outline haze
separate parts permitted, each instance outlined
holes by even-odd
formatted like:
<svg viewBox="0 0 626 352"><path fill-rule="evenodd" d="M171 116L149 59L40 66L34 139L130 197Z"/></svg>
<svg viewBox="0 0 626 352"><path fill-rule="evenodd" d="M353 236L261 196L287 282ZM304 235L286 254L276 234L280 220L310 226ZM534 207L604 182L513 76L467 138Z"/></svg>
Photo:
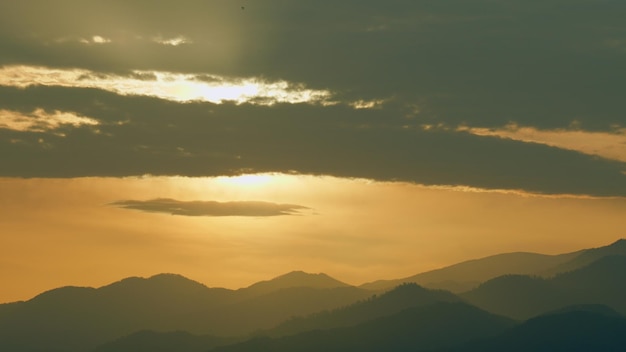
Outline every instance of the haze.
<svg viewBox="0 0 626 352"><path fill-rule="evenodd" d="M0 2L0 274L0 303L28 299L47 289L64 285L101 286L128 276L149 276L164 272L180 274L213 287L238 288L294 270L326 273L352 285L383 278L399 278L477 257L517 250L553 254L604 245L623 237L626 226L626 124L623 106L626 77L625 3L613 1L412 1L225 1L46 1Z"/></svg>

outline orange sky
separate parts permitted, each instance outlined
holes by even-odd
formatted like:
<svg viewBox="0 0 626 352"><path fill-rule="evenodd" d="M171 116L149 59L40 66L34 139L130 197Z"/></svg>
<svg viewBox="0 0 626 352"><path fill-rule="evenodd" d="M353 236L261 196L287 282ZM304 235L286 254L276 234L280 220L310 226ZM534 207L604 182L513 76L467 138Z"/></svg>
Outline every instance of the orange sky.
<svg viewBox="0 0 626 352"><path fill-rule="evenodd" d="M0 1L0 302L28 299L43 291L63 285L100 286L131 276L148 276L165 272L178 273L211 286L238 288L294 270L325 273L352 284L408 276L465 260L510 251L560 253L608 244L626 235L626 121L624 113L626 26L622 15L626 2L611 1L590 11L584 6L561 7L528 1L508 2L450 0L445 7L438 1L251 1L242 6L229 0L131 1ZM237 178L217 177L256 174Z"/></svg>
<svg viewBox="0 0 626 352"><path fill-rule="evenodd" d="M0 281L12 283L0 289L0 302L28 299L45 290L64 285L99 286L130 276L147 276L163 272L178 273L213 287L238 288L294 270L326 273L352 285L383 278L399 278L464 260L509 251L531 251L545 253L558 253L608 244L624 235L620 229L626 228L626 200L535 196L524 194L441 188L328 177L265 175L260 177L226 178L143 177L123 178L25 179L5 178L0 180L0 229ZM268 217L229 216L223 217L170 215L118 208L107 204L120 200L147 200L157 198L228 201L255 200L309 206L299 214Z"/></svg>

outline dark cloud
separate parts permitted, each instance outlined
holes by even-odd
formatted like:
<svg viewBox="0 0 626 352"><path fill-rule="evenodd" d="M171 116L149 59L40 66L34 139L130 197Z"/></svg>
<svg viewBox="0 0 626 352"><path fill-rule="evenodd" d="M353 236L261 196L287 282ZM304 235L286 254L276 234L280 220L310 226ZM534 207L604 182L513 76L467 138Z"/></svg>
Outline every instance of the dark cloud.
<svg viewBox="0 0 626 352"><path fill-rule="evenodd" d="M626 196L625 164L546 146L443 130L423 131L417 122L404 119L402 108L379 110L355 110L342 105L324 107L304 104L278 104L270 107L249 105L194 103L181 104L148 97L124 97L97 90L34 87L25 90L0 88L0 104L21 111L29 111L35 101L47 110L71 111L101 121L100 126L65 127L64 136L43 133L0 130L0 174L7 176L46 177L154 175L177 175L200 176L234 175L246 172L285 172L404 181L433 185L466 185L486 188L519 189L542 193L560 193Z"/></svg>
<svg viewBox="0 0 626 352"><path fill-rule="evenodd" d="M245 172L292 172L440 184L529 190L536 192L626 196L626 165L552 147L444 130L422 131L422 124L455 126L462 124L478 127L504 126L510 122L540 128L566 128L574 122L583 130L606 130L625 125L622 94L626 89L626 2L610 0L550 0L540 1L496 0L340 1L319 0L314 2L269 0L247 4L245 12L230 0L165 2L141 1L34 1L0 3L0 65L19 64L91 69L95 75L113 72L135 78L152 79L149 70L198 73L201 80L219 75L235 78L260 77L334 91L338 100L387 99L381 110L355 110L344 104L325 106L279 104L272 106L170 102L149 97L122 96L93 89L49 87L13 88L0 86L0 108L29 113L36 109L68 111L100 121L100 126L63 127L55 134L0 130L0 175L29 177L116 176L149 174L202 176L233 175ZM176 46L158 44L154 38L188 38L188 44ZM103 44L80 42L96 35L111 41ZM132 70L147 71L140 78Z"/></svg>
<svg viewBox="0 0 626 352"><path fill-rule="evenodd" d="M394 98L399 103L420 105L420 119L453 124L464 123L475 126L502 126L509 122L546 128L567 127L575 120L586 129L607 130L613 125L625 125L622 109L622 93L626 88L626 23L626 2L611 0L547 0L543 1L491 0L466 1L462 0L377 1L347 0L341 2L322 0L313 2L268 0L248 5L244 13L229 0L156 3L149 1L88 1L3 3L0 7L0 63L22 63L70 67L83 67L103 71L128 72L135 69L221 74L240 77L255 76L305 83L313 88L334 90L350 98ZM191 43L176 47L160 45L151 40L157 36L163 38L186 37ZM91 38L95 34L112 40L105 45L88 45L58 38Z"/></svg>
<svg viewBox="0 0 626 352"><path fill-rule="evenodd" d="M122 200L111 203L109 205L121 208L138 210L146 212L166 213L174 215L193 216L237 216L260 217L287 215L298 215L301 211L309 208L300 205L286 204L279 204L267 202L255 201L238 201L228 202L206 201L181 201L173 199L160 198L156 199L143 201L135 200Z"/></svg>

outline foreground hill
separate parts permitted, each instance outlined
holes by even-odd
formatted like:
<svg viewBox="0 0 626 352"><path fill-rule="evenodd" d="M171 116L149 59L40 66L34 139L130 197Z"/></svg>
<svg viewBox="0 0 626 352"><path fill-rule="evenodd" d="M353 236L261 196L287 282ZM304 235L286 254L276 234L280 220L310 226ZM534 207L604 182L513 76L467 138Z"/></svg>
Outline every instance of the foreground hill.
<svg viewBox="0 0 626 352"><path fill-rule="evenodd" d="M273 291L267 287L263 290L252 289L232 290L210 288L178 275L164 274L145 279L141 278L129 278L101 288L65 287L46 292L26 302L18 302L0 306L0 350L13 352L41 350L74 351L85 351L108 341L143 330L166 331L185 331L197 334L228 335L243 335L259 329L267 329L295 315L304 315L349 304L372 295L368 291L335 283L336 288L313 288L320 285L319 275L299 273L297 282L292 285L308 285L307 277L311 277L311 287L292 287L282 278L277 279L281 288ZM325 283L332 282L330 278L324 279Z"/></svg>
<svg viewBox="0 0 626 352"><path fill-rule="evenodd" d="M276 336L291 335L297 333L311 330L326 329L351 326L381 317L395 314L407 308L425 306L443 302L460 302L460 298L446 291L438 291L426 289L414 284L404 284L379 296L375 295L367 300L330 311L324 311L305 317L295 317L264 333L265 335Z"/></svg>
<svg viewBox="0 0 626 352"><path fill-rule="evenodd" d="M211 348L218 346L234 343L236 341L232 339L221 338L209 335L196 335L181 331L169 332L140 331L104 344L92 351L95 352L193 352L203 352Z"/></svg>
<svg viewBox="0 0 626 352"><path fill-rule="evenodd" d="M501 351L520 352L559 352L622 351L626 350L626 318L615 313L610 313L605 310L573 308L559 312L536 317L508 330L496 337L478 342L470 343L465 346L452 350L456 352L497 352Z"/></svg>
<svg viewBox="0 0 626 352"><path fill-rule="evenodd" d="M238 344L214 348L213 352L277 352L339 351L343 352L360 351L424 351L440 348L452 347L475 339L491 337L501 333L515 324L512 320L491 314L469 305L459 302L455 303L437 303L423 307L413 307L392 315L380 318L354 326L327 330L316 330L279 338L257 338Z"/></svg>
<svg viewBox="0 0 626 352"><path fill-rule="evenodd" d="M349 327L326 330L316 330L280 338L258 338L235 344L214 348L212 352L278 352L297 351L301 352L326 351L400 351L477 352L516 351L551 352L624 351L626 347L626 318L606 307L591 305L568 307L518 323L486 312L464 303L438 303L424 307L409 308L393 315Z"/></svg>
<svg viewBox="0 0 626 352"><path fill-rule="evenodd" d="M626 255L604 257L587 266L570 272L561 274L549 279L517 275L507 275L488 281L477 288L461 295L465 299L469 302L488 311L518 319L526 319L543 313L570 305L581 304L604 304L625 315L626 313Z"/></svg>
<svg viewBox="0 0 626 352"><path fill-rule="evenodd" d="M413 282L428 288L443 289L458 293L467 291L476 287L481 283L500 276L509 274L524 275L535 275L545 277L550 277L556 274L578 269L606 256L617 255L626 255L626 240L621 239L611 244L603 247L588 249L557 255L549 255L523 252L507 253L490 256L484 258L467 261L439 269L426 272L402 279L392 280L381 280L361 285L360 287L371 290L386 290L405 282Z"/></svg>
<svg viewBox="0 0 626 352"><path fill-rule="evenodd" d="M255 334L266 336L276 336L290 335L307 331L340 327L352 326L386 316L391 316L409 307L422 307L442 302L461 302L458 297L446 291L435 291L422 288L414 284L404 284L382 295L372 297L344 307L332 310L327 310L304 317L295 317L272 329ZM142 332L137 334L133 334L102 346L96 352L133 351L155 351L170 352L207 350L211 347L225 345L229 340L208 336L198 336L180 332L171 333ZM276 292L289 292L288 288ZM320 289L308 289L319 293ZM246 324L240 318L239 323ZM338 288L334 290L342 290L346 288Z"/></svg>

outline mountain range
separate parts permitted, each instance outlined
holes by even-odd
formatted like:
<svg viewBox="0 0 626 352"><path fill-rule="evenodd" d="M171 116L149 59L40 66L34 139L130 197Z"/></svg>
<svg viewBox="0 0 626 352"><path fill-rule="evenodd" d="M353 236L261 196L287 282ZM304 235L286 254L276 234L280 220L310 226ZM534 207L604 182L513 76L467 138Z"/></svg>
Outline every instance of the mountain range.
<svg viewBox="0 0 626 352"><path fill-rule="evenodd" d="M564 254L551 255L523 252L505 253L467 261L442 268L417 274L409 277L391 280L380 280L368 283L362 284L361 288L373 290L382 290L394 287L404 282L413 282L427 288L442 289L457 293L467 291L476 287L481 283L500 276L511 274L548 277L580 268L608 255L626 255L626 239L621 239L611 244L603 247L586 249Z"/></svg>
<svg viewBox="0 0 626 352"><path fill-rule="evenodd" d="M337 280L325 274L312 274L296 271L237 290L209 287L176 274L162 274L147 278L132 277L99 288L77 287L62 287L45 292L27 301L0 304L0 351L110 352L117 351L215 351L360 350L430 350L437 351L510 350L509 345L535 334L538 341L546 341L547 349L558 350L583 336L600 346L602 336L611 343L621 343L615 332L622 332L626 309L626 240L620 240L608 246L557 255L546 255L531 253L507 253L469 261L402 279L377 281L356 287ZM607 329L587 330L591 335L567 336L585 323L585 318ZM538 336L542 331L554 331L553 339ZM455 293L432 286L453 286ZM575 328L567 328L569 323L578 322Z"/></svg>

